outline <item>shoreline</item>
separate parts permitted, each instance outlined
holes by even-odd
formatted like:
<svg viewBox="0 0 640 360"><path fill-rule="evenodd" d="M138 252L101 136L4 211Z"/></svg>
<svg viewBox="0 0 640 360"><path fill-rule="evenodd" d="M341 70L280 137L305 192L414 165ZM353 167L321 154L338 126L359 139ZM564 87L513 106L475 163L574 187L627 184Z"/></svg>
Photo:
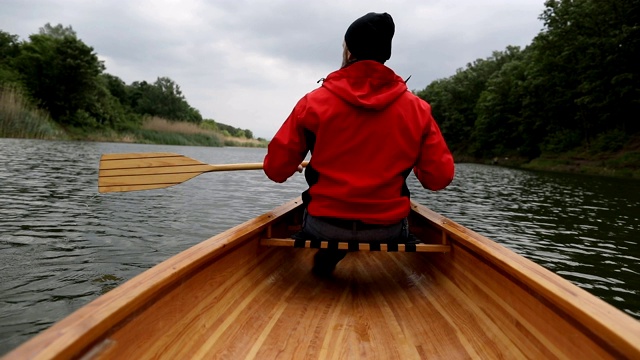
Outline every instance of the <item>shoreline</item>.
<svg viewBox="0 0 640 360"><path fill-rule="evenodd" d="M465 156L454 157L457 163L473 163L500 166L511 168L527 170L596 176L627 179L640 180L640 150L633 149L631 150L623 151L613 154L600 154L596 156L590 156L571 154L546 155L530 160L519 158L512 158L508 157L489 159L477 159Z"/></svg>
<svg viewBox="0 0 640 360"><path fill-rule="evenodd" d="M507 157L488 159L479 159L462 155L454 155L454 163L471 163L491 165L527 170L574 174L640 180L640 149L631 149L611 154L602 154L590 156L572 154L546 155L530 160L514 157ZM196 134L172 133L162 133L157 136L142 139L130 133L118 133L109 131L108 133L86 133L82 134L65 132L62 136L47 137L39 140L127 143L190 146L229 147L253 147L266 148L270 142L263 140L229 137L215 134L215 140L210 136L204 136ZM5 137L13 139L39 139L30 137ZM156 135L161 132L155 131Z"/></svg>

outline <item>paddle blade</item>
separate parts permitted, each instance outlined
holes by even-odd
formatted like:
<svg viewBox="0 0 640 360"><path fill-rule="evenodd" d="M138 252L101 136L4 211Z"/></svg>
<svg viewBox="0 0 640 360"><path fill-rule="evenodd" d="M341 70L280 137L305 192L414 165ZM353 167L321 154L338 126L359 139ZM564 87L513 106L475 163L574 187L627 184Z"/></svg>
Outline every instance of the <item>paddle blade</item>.
<svg viewBox="0 0 640 360"><path fill-rule="evenodd" d="M121 192L164 188L181 183L205 172L217 170L216 168L185 156L172 153L130 153L128 154L106 154L101 157L99 168L98 187L100 193L113 192Z"/></svg>

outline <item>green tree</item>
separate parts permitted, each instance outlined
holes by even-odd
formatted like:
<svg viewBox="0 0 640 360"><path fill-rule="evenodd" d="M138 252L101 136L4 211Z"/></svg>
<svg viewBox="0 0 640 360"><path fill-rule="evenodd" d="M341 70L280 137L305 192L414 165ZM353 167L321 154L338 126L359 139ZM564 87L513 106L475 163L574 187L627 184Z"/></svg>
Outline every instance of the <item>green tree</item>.
<svg viewBox="0 0 640 360"><path fill-rule="evenodd" d="M15 68L14 64L15 62L15 58L19 55L20 51L19 40L17 35L13 35L0 30L0 84L10 85L18 85L20 82L20 74Z"/></svg>
<svg viewBox="0 0 640 360"><path fill-rule="evenodd" d="M88 46L78 39L72 28L46 24L38 34L31 35L28 42L21 45L21 52L16 61L17 67L22 76L23 82L32 97L39 100L41 106L48 110L54 120L64 124L79 126L95 125L96 121L92 117L90 107L95 99L99 86L98 77L104 69L103 63L99 60L92 47Z"/></svg>
<svg viewBox="0 0 640 360"><path fill-rule="evenodd" d="M119 131L139 128L142 123L142 116L134 113L126 102L127 89L123 82L117 77L107 74L103 74L99 79L99 85L96 90L95 95L88 111L96 120L101 127L107 127Z"/></svg>
<svg viewBox="0 0 640 360"><path fill-rule="evenodd" d="M13 35L4 31L0 30L0 62L4 62L11 59L15 58L19 53L19 39L17 35Z"/></svg>
<svg viewBox="0 0 640 360"><path fill-rule="evenodd" d="M171 120L178 121L185 121L197 123L202 122L202 117L198 110L189 105L181 91L179 85L167 77L158 77L154 84L150 84L145 81L133 83L130 96L132 108L139 114L157 116Z"/></svg>
<svg viewBox="0 0 640 360"><path fill-rule="evenodd" d="M547 29L537 36L532 43L534 54L533 63L537 92L541 98L540 109L548 118L549 138L547 142L569 137L579 140L559 148L552 144L555 149L563 150L584 143L588 146L600 133L616 128L632 133L640 130L640 125L635 119L640 107L640 71L636 61L640 56L640 5L638 1L614 0L595 0L561 1L551 0L545 2L546 9L541 16Z"/></svg>
<svg viewBox="0 0 640 360"><path fill-rule="evenodd" d="M471 139L477 119L476 105L482 93L486 89L489 79L507 63L517 57L520 51L519 47L509 47L503 52L495 52L486 59L478 59L473 63L469 63L465 69L458 69L455 75L447 79L437 80L416 94L431 104L433 114L439 123L444 136L450 146L458 153L466 153L470 151Z"/></svg>
<svg viewBox="0 0 640 360"><path fill-rule="evenodd" d="M57 24L56 26L52 26L49 22L43 26L43 27L39 29L39 34L48 36L53 38L62 39L66 37L72 37L77 38L77 34L71 26L64 27L62 24Z"/></svg>
<svg viewBox="0 0 640 360"><path fill-rule="evenodd" d="M202 123L201 124L202 127L206 129L215 131L219 131L219 129L215 120L211 119L204 119Z"/></svg>
<svg viewBox="0 0 640 360"><path fill-rule="evenodd" d="M104 72L101 76L102 81L105 87L109 92L112 95L124 106L130 107L129 89L125 82L118 77Z"/></svg>
<svg viewBox="0 0 640 360"><path fill-rule="evenodd" d="M522 52L518 59L514 59L507 63L488 80L486 89L482 92L476 106L477 119L475 123L472 139L472 152L475 156L484 158L517 154L532 159L540 155L539 143L543 132L535 118L527 118L524 114L524 104L529 101L529 96L526 58Z"/></svg>

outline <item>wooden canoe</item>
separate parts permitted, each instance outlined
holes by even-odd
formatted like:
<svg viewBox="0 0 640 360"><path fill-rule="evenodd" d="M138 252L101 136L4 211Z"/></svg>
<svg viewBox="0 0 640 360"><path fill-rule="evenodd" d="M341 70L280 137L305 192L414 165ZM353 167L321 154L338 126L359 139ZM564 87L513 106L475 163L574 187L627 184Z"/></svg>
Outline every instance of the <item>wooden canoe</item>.
<svg viewBox="0 0 640 360"><path fill-rule="evenodd" d="M640 358L640 322L560 277L503 247L414 202L410 222L413 233L430 245L398 251L360 251L350 253L339 265L332 279L315 278L310 271L315 250L278 246L292 244L287 239L300 226L300 200L296 199L201 243L148 270L88 304L6 355L5 359L240 359L320 359L333 358L356 359L463 359L467 358L540 359Z"/></svg>

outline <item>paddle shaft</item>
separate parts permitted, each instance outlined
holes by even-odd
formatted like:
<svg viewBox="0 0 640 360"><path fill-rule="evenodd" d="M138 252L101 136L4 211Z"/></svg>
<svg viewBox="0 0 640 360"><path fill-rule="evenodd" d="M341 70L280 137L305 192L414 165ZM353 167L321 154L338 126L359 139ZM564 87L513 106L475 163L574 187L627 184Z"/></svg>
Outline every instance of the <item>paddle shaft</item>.
<svg viewBox="0 0 640 360"><path fill-rule="evenodd" d="M208 164L211 168L202 172L203 173L209 172L224 171L252 170L258 170L263 169L263 163L237 163L235 164L220 164L214 165ZM305 161L300 164L302 167L306 167L308 165L308 161Z"/></svg>

